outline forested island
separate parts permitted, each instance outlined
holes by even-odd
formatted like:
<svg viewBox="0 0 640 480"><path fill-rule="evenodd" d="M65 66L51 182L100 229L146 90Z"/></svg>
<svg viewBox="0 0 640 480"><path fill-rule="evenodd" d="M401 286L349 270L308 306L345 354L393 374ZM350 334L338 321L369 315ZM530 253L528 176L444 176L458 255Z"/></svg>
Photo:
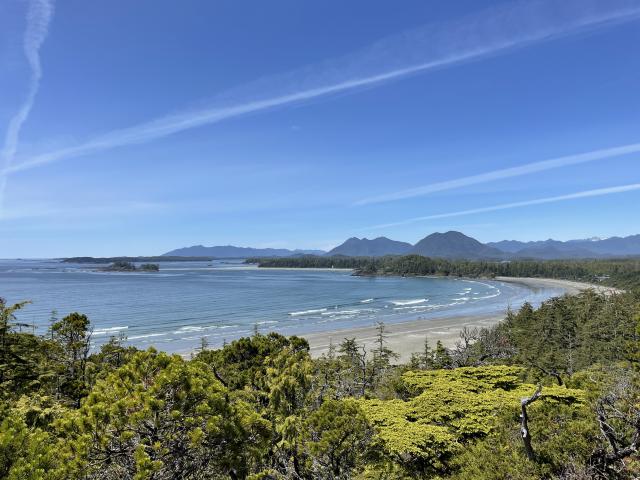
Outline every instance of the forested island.
<svg viewBox="0 0 640 480"><path fill-rule="evenodd" d="M101 268L100 271L111 272L135 272L139 271L146 272L159 272L159 264L151 264L147 263L136 266L134 263L126 261L116 261L107 267Z"/></svg>
<svg viewBox="0 0 640 480"><path fill-rule="evenodd" d="M248 258L245 263L255 264L263 268L344 268L353 269L355 275L449 276L464 277L481 277L490 278L498 276L513 277L533 277L571 280L599 284L619 288L627 288L640 287L640 258L601 260L494 261L451 260L412 255L388 256L381 257L309 256L290 258Z"/></svg>
<svg viewBox="0 0 640 480"><path fill-rule="evenodd" d="M124 256L120 257L72 257L64 258L60 261L64 263L93 264L108 264L118 262L140 263L142 262L147 263L151 262L155 263L164 262L192 262L209 261L213 260L213 257L200 257L178 256L145 256L133 257Z"/></svg>
<svg viewBox="0 0 640 480"><path fill-rule="evenodd" d="M206 342L188 359L150 349L143 352L127 345L125 337L114 337L97 351L91 348L91 321L79 312L52 319L48 331L38 335L18 317L29 304L0 301L0 477L14 480L57 479L254 479L475 479L631 479L640 477L640 289L629 289L622 293L600 294L593 291L551 299L536 309L527 304L491 328L464 329L453 349L425 339L424 350L400 366L386 342L387 326L379 323L376 346L368 351L353 338L344 338L319 359L311 358L306 339L258 333L212 350ZM613 282L618 268L625 283L638 284L627 264L607 263Z"/></svg>

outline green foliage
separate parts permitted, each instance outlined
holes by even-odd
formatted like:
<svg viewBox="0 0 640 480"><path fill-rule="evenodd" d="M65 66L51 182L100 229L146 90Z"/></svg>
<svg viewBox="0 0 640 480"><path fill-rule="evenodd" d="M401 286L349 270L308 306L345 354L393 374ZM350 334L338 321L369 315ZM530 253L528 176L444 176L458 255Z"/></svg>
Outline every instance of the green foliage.
<svg viewBox="0 0 640 480"><path fill-rule="evenodd" d="M380 455L378 462L383 468L390 463L394 463L400 466L407 474L413 472L424 474L442 471L459 446L456 437L444 426L430 424L426 422L421 422L412 417L412 407L410 403L399 400L382 401L377 400L361 400L361 406L367 418L376 428L378 434L377 438Z"/></svg>
<svg viewBox="0 0 640 480"><path fill-rule="evenodd" d="M533 434L533 445L538 457L538 462L530 462L523 453L522 442L518 430L512 427L518 421L513 412L501 412L496 419L495 427L488 436L469 442L453 461L453 479L501 480L505 478L535 480L542 478L593 478L587 471L588 459L594 444L598 444L598 429L588 406L582 403L571 403L552 401L534 403L531 408L529 426Z"/></svg>
<svg viewBox="0 0 640 480"><path fill-rule="evenodd" d="M306 455L306 469L318 478L335 479L344 479L351 478L364 464L365 456L374 433L367 419L357 402L351 399L340 401L330 400L322 404L320 408L308 416L303 423L303 438Z"/></svg>
<svg viewBox="0 0 640 480"><path fill-rule="evenodd" d="M138 479L188 478L196 472L200 475L224 472L243 472L247 470L253 448L266 441L264 434L268 424L253 414L241 419L241 413L248 413L243 405L238 408L230 403L227 390L201 361L186 362L179 357L148 350L137 354L124 366L97 382L80 409L64 422L63 428L74 441L72 448L77 455L86 459L90 478L104 478L99 475L123 475Z"/></svg>
<svg viewBox="0 0 640 480"><path fill-rule="evenodd" d="M123 262L136 263L141 262L145 263L152 262L174 262L178 261L183 262L190 262L195 261L200 262L213 260L212 257L175 256L165 255L160 256L117 257L72 257L64 258L61 262L68 263L77 263L82 264L86 263L91 264L110 264L116 262Z"/></svg>
<svg viewBox="0 0 640 480"><path fill-rule="evenodd" d="M116 369L125 365L138 350L134 347L125 345L126 338L122 335L118 337L111 337L108 342L102 345L99 351L89 356L87 368L87 376L89 384L93 385L98 378L103 378Z"/></svg>
<svg viewBox="0 0 640 480"><path fill-rule="evenodd" d="M159 265L150 263L140 264L139 270L144 271L156 272L159 271Z"/></svg>
<svg viewBox="0 0 640 480"><path fill-rule="evenodd" d="M517 411L521 399L535 391L535 385L523 384L519 377L524 369L517 367L496 366L492 367L471 367L448 370L406 372L402 378L411 397L408 401L398 400L387 401L373 400L362 400L363 408L368 418L379 430L379 437L386 453L412 471L418 471L424 474L445 473L449 470L452 458L463 449L462 445L470 439L485 437L498 427L496 420L498 414ZM572 405L579 407L585 403L582 391L560 387L547 387L542 392L543 403Z"/></svg>
<svg viewBox="0 0 640 480"><path fill-rule="evenodd" d="M299 350L287 345L281 352L266 359L265 363L267 367L267 386L269 393L269 407L276 414L283 417L293 415L305 406L307 397L311 389L313 379L312 375L313 366L306 349Z"/></svg>
<svg viewBox="0 0 640 480"><path fill-rule="evenodd" d="M89 319L84 315L75 312L65 316L62 320L54 322L50 327L53 344L56 348L52 348L52 354L56 357L55 362L58 366L56 384L57 393L69 399L78 405L81 398L87 394L87 362L89 354L90 342Z"/></svg>
<svg viewBox="0 0 640 480"><path fill-rule="evenodd" d="M255 335L234 341L219 350L204 350L197 355L196 359L204 362L211 366L218 378L232 390L240 390L246 388L256 391L267 391L266 383L267 371L266 359L278 354L284 348L289 348L293 352L308 352L309 347L306 340L296 337L286 337L276 333L270 333L266 335Z"/></svg>
<svg viewBox="0 0 640 480"><path fill-rule="evenodd" d="M119 261L114 261L110 266L105 268L105 270L110 271L135 271L136 269L135 265L131 262L126 261L122 260L117 260Z"/></svg>
<svg viewBox="0 0 640 480"><path fill-rule="evenodd" d="M507 262L451 260L414 255L375 257L313 256L274 258L259 258L247 259L247 263L257 263L260 267L301 268L347 268L354 269L358 275L391 275L414 276L437 275L445 276L488 277L499 276L557 278L595 283L628 289L640 287L640 263L639 259L615 260L561 260L539 261L511 261Z"/></svg>
<svg viewBox="0 0 640 480"><path fill-rule="evenodd" d="M18 323L15 314L29 302L22 302L9 306L4 299L0 297L0 399L10 393L22 389L37 378L33 370L35 361L27 354L35 341L34 336L25 334L21 335L17 333L29 325Z"/></svg>
<svg viewBox="0 0 640 480"><path fill-rule="evenodd" d="M639 303L634 294L630 293L611 295L597 294L591 290L578 295L555 298L543 303L539 308L534 310L530 305L525 305L516 313L510 313L505 320L486 333L474 347L477 353L491 357L492 352L512 352L507 355L497 355L498 359L531 367L531 377L535 379L548 375L559 375L565 379L578 371L596 363L605 364L614 363L628 358L640 339L636 317ZM496 349L495 342L501 342L502 348Z"/></svg>
<svg viewBox="0 0 640 480"><path fill-rule="evenodd" d="M10 480L61 480L69 478L65 462L71 460L64 450L64 444L39 427L30 427L17 409L5 414L0 424L0 478ZM4 413L0 408L0 414Z"/></svg>
<svg viewBox="0 0 640 480"><path fill-rule="evenodd" d="M587 292L580 295L554 299L535 309L527 305L494 328L462 332L463 341L452 350L439 343L414 356L409 365L394 365L395 354L386 346L386 327L380 323L374 348L368 351L354 339L346 339L319 359L311 359L306 340L272 333L240 339L213 351L204 343L191 360L150 350L141 352L125 344L126 338L113 338L94 353L89 352L91 327L88 317L75 313L53 320L47 336L37 336L16 320L16 313L26 304L0 304L0 478L35 480L220 479L285 480L451 478L462 479L613 478L626 480L640 476L637 451L640 439L640 298L633 293L603 295ZM520 432L521 399L532 395L542 383L541 396L527 406L528 430L535 456L526 456Z"/></svg>

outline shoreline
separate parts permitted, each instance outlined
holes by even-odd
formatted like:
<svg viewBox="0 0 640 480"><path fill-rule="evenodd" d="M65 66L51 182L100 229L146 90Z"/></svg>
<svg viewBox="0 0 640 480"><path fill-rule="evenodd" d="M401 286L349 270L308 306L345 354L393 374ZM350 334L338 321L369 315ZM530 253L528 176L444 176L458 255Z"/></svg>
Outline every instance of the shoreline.
<svg viewBox="0 0 640 480"><path fill-rule="evenodd" d="M439 339L445 347L452 347L459 338L460 331L465 327L474 328L490 327L503 320L507 311L488 314L466 315L447 317L417 319L385 325L387 329L387 347L399 354L398 363L405 363L409 361L412 354L424 351L424 339L427 338L432 349ZM376 329L375 324L367 327L358 327L299 335L309 341L311 357L317 358L328 352L331 343L336 347L346 338L355 338L357 342L363 344L369 353L374 347ZM496 277L488 280L525 285L531 289L544 288L559 288L564 290L564 294L573 295L577 294L584 290L593 289L599 293L611 294L623 292L619 289L581 282L566 280L524 277Z"/></svg>
<svg viewBox="0 0 640 480"><path fill-rule="evenodd" d="M277 270L300 271L335 271L339 272L352 271L355 269L349 268L341 268L319 267L261 267L255 266L261 270ZM247 264L250 265L257 265L255 264Z"/></svg>
<svg viewBox="0 0 640 480"><path fill-rule="evenodd" d="M503 277L499 276L492 279L492 280L510 283L515 283L524 285L530 288L560 288L564 289L566 294L573 295L580 293L582 291L592 289L599 293L610 294L623 293L623 290L613 287L570 280L555 279L532 277Z"/></svg>

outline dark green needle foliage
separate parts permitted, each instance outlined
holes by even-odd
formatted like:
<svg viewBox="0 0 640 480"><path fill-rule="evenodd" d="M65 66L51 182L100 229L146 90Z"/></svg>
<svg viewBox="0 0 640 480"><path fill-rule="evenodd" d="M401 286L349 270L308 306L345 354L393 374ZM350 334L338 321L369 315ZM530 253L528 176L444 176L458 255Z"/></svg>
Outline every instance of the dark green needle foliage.
<svg viewBox="0 0 640 480"><path fill-rule="evenodd" d="M19 318L27 303L0 302L0 478L15 480L147 480L264 479L318 480L435 478L440 479L640 479L640 294L632 288L623 293L600 294L593 291L552 299L535 308L529 305L508 314L502 322L488 329L465 329L456 347L425 340L425 348L404 365L386 343L387 327L379 323L374 346L366 347L353 338L341 339L319 358L312 358L306 339L258 332L215 349L204 342L191 359L130 346L124 337L112 338L99 349L91 348L91 320L78 312L52 319L48 333L41 336ZM348 264L372 272L472 274L534 274L585 279L607 271L613 284L637 285L639 276L624 261L515 263L506 268L495 264L424 261L422 256L379 259L334 259L338 266ZM295 261L318 262L307 257Z"/></svg>

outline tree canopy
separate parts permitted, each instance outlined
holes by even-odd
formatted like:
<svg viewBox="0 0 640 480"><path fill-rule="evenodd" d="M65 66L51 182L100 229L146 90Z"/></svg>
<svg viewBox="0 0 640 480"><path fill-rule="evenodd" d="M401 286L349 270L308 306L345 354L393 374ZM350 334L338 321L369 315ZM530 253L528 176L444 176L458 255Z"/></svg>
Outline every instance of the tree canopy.
<svg viewBox="0 0 640 480"><path fill-rule="evenodd" d="M311 358L307 340L271 333L242 338L214 350L204 345L188 359L150 349L142 352L126 344L125 337L114 337L97 351L91 348L91 319L77 312L52 320L48 333L41 336L19 321L19 312L29 304L0 301L0 479L32 480L307 479L536 479L639 478L640 469L640 294L632 292L609 295L590 292L548 300L538 308L526 305L492 328L461 331L461 341L452 348L425 340L425 348L407 364L399 364L387 344L385 324L379 324L375 345L369 352L355 338L346 338L319 358Z"/></svg>

